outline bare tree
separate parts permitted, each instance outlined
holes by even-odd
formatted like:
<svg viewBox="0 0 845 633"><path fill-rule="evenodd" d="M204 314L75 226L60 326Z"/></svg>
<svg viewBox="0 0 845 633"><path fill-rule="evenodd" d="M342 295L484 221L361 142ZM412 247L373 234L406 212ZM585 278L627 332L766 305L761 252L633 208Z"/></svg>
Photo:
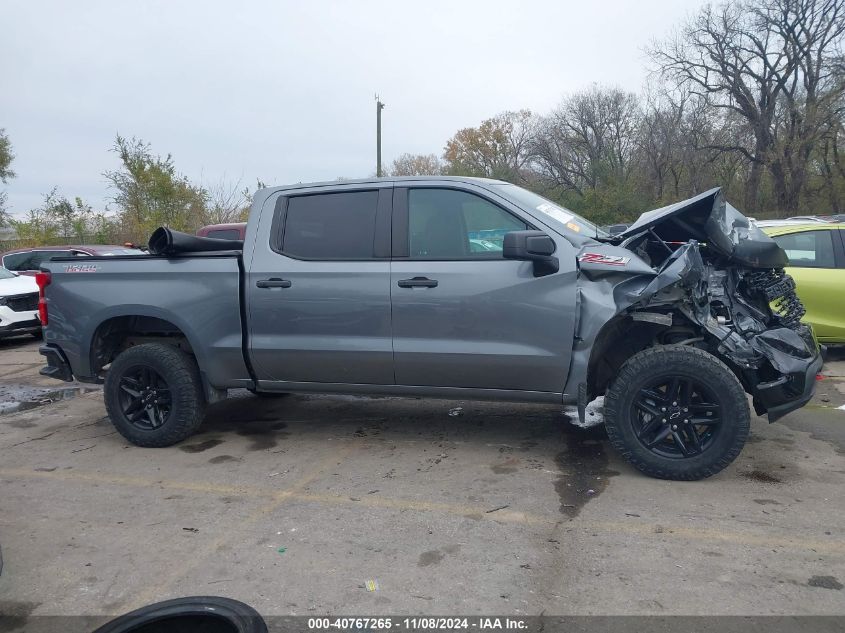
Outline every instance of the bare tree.
<svg viewBox="0 0 845 633"><path fill-rule="evenodd" d="M682 131L682 126L688 106L689 95L681 93L677 99L673 95L662 92L648 94L637 135L637 148L644 172L644 184L651 186L655 199L662 200L670 192L677 197L680 193L680 186L685 166L684 155L689 145Z"/></svg>
<svg viewBox="0 0 845 633"><path fill-rule="evenodd" d="M448 174L478 176L496 178L516 182L522 182L531 160L530 151L536 127L536 118L528 109L512 112L505 112L484 121L476 128L467 128L459 130L447 143L443 157L447 163L446 170Z"/></svg>
<svg viewBox="0 0 845 633"><path fill-rule="evenodd" d="M774 0L756 10L757 17L782 39L795 71L780 101L777 118L779 137L770 165L780 208L791 211L797 208L800 195L807 185L811 158L817 145L841 119L845 92L845 68L841 51L842 37L845 32L845 4L840 0L811 1L807 0Z"/></svg>
<svg viewBox="0 0 845 633"><path fill-rule="evenodd" d="M4 228L9 225L12 218L11 214L7 211L6 207L7 195L5 191L0 191L0 228Z"/></svg>
<svg viewBox="0 0 845 633"><path fill-rule="evenodd" d="M830 126L820 146L817 164L822 183L820 188L825 194L831 209L835 213L842 213L845 209L843 202L845 195L845 158L842 146L845 141L845 124L842 120Z"/></svg>
<svg viewBox="0 0 845 633"><path fill-rule="evenodd" d="M626 181L632 166L640 114L637 96L619 89L594 87L587 91L572 95L541 122L532 147L534 157L542 173L558 187L583 195L585 190L598 188L602 183Z"/></svg>
<svg viewBox="0 0 845 633"><path fill-rule="evenodd" d="M245 220L251 201L251 197L248 188L242 186L240 179L232 182L223 177L214 185L205 187L207 198L202 220L204 224L219 224L240 222Z"/></svg>
<svg viewBox="0 0 845 633"><path fill-rule="evenodd" d="M10 166L14 158L10 141L4 129L0 128L0 182L5 184L10 179L15 177L15 172L11 170ZM5 208L7 197L6 191L0 191L0 227L4 227L8 225L12 217Z"/></svg>
<svg viewBox="0 0 845 633"><path fill-rule="evenodd" d="M416 176L439 175L443 174L445 170L445 166L436 154L416 154L404 153L394 159L387 171L390 176Z"/></svg>
<svg viewBox="0 0 845 633"><path fill-rule="evenodd" d="M767 168L773 180L780 210L793 210L798 207L799 197L806 183L806 163L821 135L820 120L830 115L843 92L840 45L845 23L842 0L763 0L758 2L728 3L714 7L708 4L671 39L653 44L649 52L662 74L678 86L704 98L712 107L737 114L748 126L752 143L748 144L725 139L711 147L716 151L741 153L751 164L745 186L745 204L749 210L759 210L763 171Z"/></svg>

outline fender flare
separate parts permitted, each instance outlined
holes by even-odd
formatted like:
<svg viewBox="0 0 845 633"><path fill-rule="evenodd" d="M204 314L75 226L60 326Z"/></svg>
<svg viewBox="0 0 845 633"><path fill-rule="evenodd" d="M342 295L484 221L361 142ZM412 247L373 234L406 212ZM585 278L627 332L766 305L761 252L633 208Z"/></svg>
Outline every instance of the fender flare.
<svg viewBox="0 0 845 633"><path fill-rule="evenodd" d="M206 364L206 353L204 349L199 343L199 335L190 328L184 320L174 313L154 306L139 304L123 304L106 308L90 319L89 323L94 324L82 337L82 350L87 350L86 357L90 371L95 365L93 342L95 336L104 323L112 319L122 317L146 317L157 318L172 324L184 335L195 356L201 375L204 375L203 368Z"/></svg>

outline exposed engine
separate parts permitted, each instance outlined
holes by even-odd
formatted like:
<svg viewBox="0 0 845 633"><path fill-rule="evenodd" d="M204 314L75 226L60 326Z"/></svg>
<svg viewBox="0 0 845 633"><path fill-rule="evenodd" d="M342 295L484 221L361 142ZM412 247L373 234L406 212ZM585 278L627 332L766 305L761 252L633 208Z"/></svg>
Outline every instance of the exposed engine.
<svg viewBox="0 0 845 633"><path fill-rule="evenodd" d="M609 294L617 311L608 324L618 330L632 327L640 345L681 343L702 347L731 366L753 398L758 413L768 412L771 422L797 407L793 403L811 394L811 382L821 363L812 330L800 321L806 311L795 291L795 281L782 269L788 262L782 249L744 216L724 201L718 188L693 199L645 214L622 234L583 249L579 255L580 271L594 283L581 289L584 302L605 303ZM606 297L600 297L592 289L601 288ZM644 343L644 332L655 339ZM606 364L605 376L612 370L612 364Z"/></svg>
<svg viewBox="0 0 845 633"><path fill-rule="evenodd" d="M748 272L743 277L741 292L752 300L757 299L761 300L771 307L774 314L784 326L794 329L797 329L806 311L795 291L796 286L794 280L781 269Z"/></svg>

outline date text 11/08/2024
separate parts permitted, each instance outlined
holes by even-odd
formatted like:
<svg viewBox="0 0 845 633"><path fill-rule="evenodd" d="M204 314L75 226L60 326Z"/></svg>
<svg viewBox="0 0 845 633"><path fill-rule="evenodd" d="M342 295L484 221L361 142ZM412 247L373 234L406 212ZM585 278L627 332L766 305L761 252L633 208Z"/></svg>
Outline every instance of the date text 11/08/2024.
<svg viewBox="0 0 845 633"><path fill-rule="evenodd" d="M524 619L511 617L410 617L401 618L381 617L356 617L346 618L308 618L308 630L384 630L399 629L409 631L440 630L524 630L528 628L528 624Z"/></svg>

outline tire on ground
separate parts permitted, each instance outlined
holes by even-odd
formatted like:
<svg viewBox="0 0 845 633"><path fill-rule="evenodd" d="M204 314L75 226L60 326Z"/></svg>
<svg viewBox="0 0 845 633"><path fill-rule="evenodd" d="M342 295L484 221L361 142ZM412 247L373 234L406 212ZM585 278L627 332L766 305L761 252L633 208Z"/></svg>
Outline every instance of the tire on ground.
<svg viewBox="0 0 845 633"><path fill-rule="evenodd" d="M702 350L685 345L669 345L650 348L635 354L622 366L606 394L605 403L605 423L611 444L630 463L645 474L659 478L677 480L698 480L714 475L730 464L740 453L746 441L750 426L750 416L746 394L735 374L716 357ZM638 440L634 427L634 399L647 384L664 376L676 376L693 379L707 387L715 396L719 406L722 427L710 446L697 456L675 459L655 454Z"/></svg>
<svg viewBox="0 0 845 633"><path fill-rule="evenodd" d="M202 382L197 365L193 357L173 346L157 343L150 343L131 347L117 356L107 373L104 386L104 398L109 417L118 432L133 444L144 447L166 447L182 441L197 431L203 419L206 404L202 388ZM120 379L126 370L140 366L146 366L158 373L170 389L172 407L164 423L156 429L141 429L131 423L124 414L120 405Z"/></svg>

